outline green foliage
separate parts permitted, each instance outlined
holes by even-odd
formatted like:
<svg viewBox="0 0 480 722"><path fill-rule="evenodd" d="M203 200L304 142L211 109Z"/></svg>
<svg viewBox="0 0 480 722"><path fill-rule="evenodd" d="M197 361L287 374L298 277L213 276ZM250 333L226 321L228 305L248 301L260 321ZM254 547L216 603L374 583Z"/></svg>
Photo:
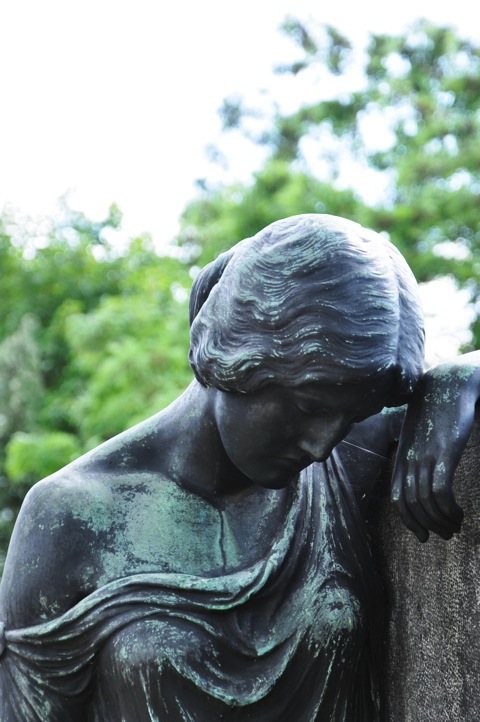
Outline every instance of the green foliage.
<svg viewBox="0 0 480 722"><path fill-rule="evenodd" d="M188 331L187 291L191 281L187 267L174 257L157 255L148 237L125 240L119 246L119 212L114 206L105 221L95 223L64 205L58 218L37 221L7 214L0 220L0 259L2 263L2 314L0 318L0 558L4 552L21 502L31 485L102 441L163 408L190 382L192 375L187 363Z"/></svg>
<svg viewBox="0 0 480 722"><path fill-rule="evenodd" d="M102 300L96 311L86 314L74 314L69 319L66 336L73 354L73 370L77 378L88 380L88 386L84 387L72 402L70 410L72 423L78 428L83 438L111 436L156 412L172 401L191 379L191 373L186 362L188 343L188 311L186 304L173 301L160 305L153 299L141 295L129 297L110 297Z"/></svg>
<svg viewBox="0 0 480 722"><path fill-rule="evenodd" d="M234 186L207 192L203 197L189 205L182 216L182 229L176 241L190 260L202 266L230 247L232 243L254 234L270 223L280 218L301 213L316 212L360 216L363 206L355 197L352 191L336 189L303 172L295 172L286 161L273 157L254 177L253 184L247 187Z"/></svg>
<svg viewBox="0 0 480 722"><path fill-rule="evenodd" d="M263 125L259 128L260 111L247 110L237 96L229 110L234 122L224 124L226 132L243 132L246 137L269 148L269 158L247 187L211 189L185 211L179 243L199 258L200 264L235 240L250 235L275 218L313 210L346 215L387 234L407 258L419 281L427 281L442 275L450 275L471 291L473 303L480 309L480 73L480 44L461 38L450 27L438 27L424 20L417 21L408 31L398 35L372 35L364 53L334 28L287 18L282 29L297 46L298 56L293 62L277 67L280 73L309 80L318 97L289 114L281 113L263 97L262 106L275 109L264 114ZM476 346L480 344L479 321L473 325ZM372 182L383 190L375 194L369 189Z"/></svg>
<svg viewBox="0 0 480 722"><path fill-rule="evenodd" d="M389 193L381 204L371 209L369 224L379 230L384 230L407 257L419 280L427 280L441 274L452 273L462 283L468 282L477 298L480 290L480 277L477 258L480 247L480 219L477 211L480 199L480 46L458 37L452 29L434 26L426 21L419 21L405 35L395 36L380 35L372 37L367 52L364 88L329 103L328 112L333 133L348 138L354 154L378 172L390 171ZM362 135L367 123L383 122L390 137L388 144L378 147ZM451 257L451 245L446 255L442 243L453 243L458 247L458 258ZM299 111L301 119L308 112L319 114L319 105ZM315 55L310 63L319 62Z"/></svg>
<svg viewBox="0 0 480 722"><path fill-rule="evenodd" d="M69 433L56 431L48 433L41 432L31 433L17 432L10 439L6 447L6 453L5 470L12 483L24 494L32 483L51 474L70 462L82 453L82 448L77 437Z"/></svg>
<svg viewBox="0 0 480 722"><path fill-rule="evenodd" d="M41 402L43 391L40 356L35 336L37 328L37 324L34 317L30 315L25 315L16 331L2 341L0 348L0 440L7 438L20 429L30 429L34 427Z"/></svg>

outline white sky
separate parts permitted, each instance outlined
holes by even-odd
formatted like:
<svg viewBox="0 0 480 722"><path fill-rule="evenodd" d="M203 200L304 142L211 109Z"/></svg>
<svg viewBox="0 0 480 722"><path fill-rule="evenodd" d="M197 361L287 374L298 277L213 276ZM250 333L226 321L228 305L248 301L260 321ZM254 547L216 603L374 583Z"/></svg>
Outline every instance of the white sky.
<svg viewBox="0 0 480 722"><path fill-rule="evenodd" d="M58 197L72 190L71 203L93 217L103 217L111 201L118 203L124 214L124 226L128 235L148 231L160 245L175 235L178 216L194 192L193 180L208 173L204 152L206 144L216 141L220 127L217 112L223 98L236 93L246 94L262 86L276 89L281 81L270 73L274 63L285 62L293 46L277 32L278 26L287 13L332 24L355 41L363 41L369 32L399 32L421 14L439 24L451 24L467 36L480 33L478 8L473 0L403 0L395 4L379 0L244 0L237 2L222 0L81 0L0 0L0 210L7 202L30 214L52 214ZM237 177L244 177L252 162L240 151L234 159L232 170Z"/></svg>
<svg viewBox="0 0 480 722"><path fill-rule="evenodd" d="M369 31L398 31L420 13L439 23L454 24L467 34L478 28L478 13L472 0L431 0L388 3L383 0L336 0L332 2L313 0L244 0L240 3L223 0L81 0L1 0L0 11L0 208L8 201L28 213L50 213L61 194L73 189L73 203L92 216L103 215L111 201L119 204L125 215L125 228L131 233L150 231L159 243L174 235L177 217L193 193L193 179L206 174L204 146L217 138L219 126L217 111L225 96L275 84L270 68L277 62L283 61L291 46L276 30L289 11L300 17L311 16L334 25L350 37L363 39ZM233 170L242 175L241 165Z"/></svg>

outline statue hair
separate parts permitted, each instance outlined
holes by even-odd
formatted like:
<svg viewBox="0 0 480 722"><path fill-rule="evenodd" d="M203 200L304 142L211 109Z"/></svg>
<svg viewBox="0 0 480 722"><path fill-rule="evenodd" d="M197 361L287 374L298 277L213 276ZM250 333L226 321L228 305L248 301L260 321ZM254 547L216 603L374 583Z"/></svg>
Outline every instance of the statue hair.
<svg viewBox="0 0 480 722"><path fill-rule="evenodd" d="M405 260L393 245L382 236L357 224L335 216L307 214L283 219L270 225L253 237L245 240L204 268L195 280L190 301L191 338L189 361L197 379L204 385L231 392L248 393L272 383L292 387L311 382L353 383L388 373L395 373L395 394L390 405L398 405L407 399L424 367L424 328L416 281Z"/></svg>

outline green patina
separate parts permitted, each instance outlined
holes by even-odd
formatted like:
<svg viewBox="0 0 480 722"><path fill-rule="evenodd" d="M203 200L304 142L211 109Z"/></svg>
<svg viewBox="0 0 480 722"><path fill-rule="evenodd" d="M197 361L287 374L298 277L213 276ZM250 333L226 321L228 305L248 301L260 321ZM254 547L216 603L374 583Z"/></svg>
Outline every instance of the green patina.
<svg viewBox="0 0 480 722"><path fill-rule="evenodd" d="M460 356L452 361L443 363L436 367L433 371L435 378L442 379L450 384L457 378L462 381L469 380L473 375L479 371L479 367L476 365L471 363L468 358L462 357Z"/></svg>
<svg viewBox="0 0 480 722"><path fill-rule="evenodd" d="M435 426L434 422L430 419L428 419L427 422L426 436L427 440L429 439L435 427Z"/></svg>
<svg viewBox="0 0 480 722"><path fill-rule="evenodd" d="M209 565L214 568L222 566L222 557L220 545L220 522L218 512L204 500L182 489L176 483L163 480L157 486L155 493L137 494L128 507L128 521L120 541L132 550L138 558L149 560L161 560L171 568L174 564L188 573Z"/></svg>

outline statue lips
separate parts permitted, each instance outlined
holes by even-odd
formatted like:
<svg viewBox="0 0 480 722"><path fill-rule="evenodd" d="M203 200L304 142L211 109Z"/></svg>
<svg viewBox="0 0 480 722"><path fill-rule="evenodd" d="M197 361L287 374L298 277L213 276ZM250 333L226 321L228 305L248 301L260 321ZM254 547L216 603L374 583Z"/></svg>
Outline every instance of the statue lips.
<svg viewBox="0 0 480 722"><path fill-rule="evenodd" d="M300 456L284 456L278 459L280 463L284 462L296 473L298 473L309 466L317 460L308 455L303 454Z"/></svg>

